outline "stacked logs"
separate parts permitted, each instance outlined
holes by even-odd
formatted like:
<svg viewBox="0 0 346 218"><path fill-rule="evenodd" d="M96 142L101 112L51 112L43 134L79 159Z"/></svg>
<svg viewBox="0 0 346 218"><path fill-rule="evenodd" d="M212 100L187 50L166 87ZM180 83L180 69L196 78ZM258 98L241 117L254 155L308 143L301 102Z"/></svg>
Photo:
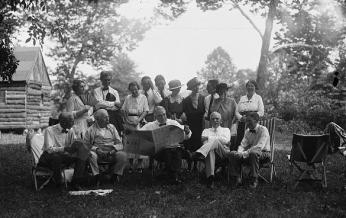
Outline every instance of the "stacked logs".
<svg viewBox="0 0 346 218"><path fill-rule="evenodd" d="M50 114L51 107L50 106L50 95L51 87L42 85L37 83L28 83L30 84L21 83L21 85L9 86L0 86L0 129L30 129L43 128L48 126Z"/></svg>
<svg viewBox="0 0 346 218"><path fill-rule="evenodd" d="M50 115L50 87L42 86L41 84L33 83L29 83L27 86L27 91L26 106L27 118L26 120L27 128L40 128L48 126L49 119Z"/></svg>
<svg viewBox="0 0 346 218"><path fill-rule="evenodd" d="M1 85L0 90L2 98L0 102L0 128L3 129L26 128L26 104L25 106L26 100L26 88L24 84L21 86L14 86L10 87L2 86Z"/></svg>

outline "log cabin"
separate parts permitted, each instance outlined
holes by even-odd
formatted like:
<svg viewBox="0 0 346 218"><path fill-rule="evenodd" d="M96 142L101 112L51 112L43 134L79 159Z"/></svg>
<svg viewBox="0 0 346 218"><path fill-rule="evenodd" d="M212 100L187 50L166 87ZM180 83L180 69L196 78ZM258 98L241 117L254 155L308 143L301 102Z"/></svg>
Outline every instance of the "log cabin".
<svg viewBox="0 0 346 218"><path fill-rule="evenodd" d="M0 78L0 131L5 130L13 130L38 129L47 127L51 111L51 100L50 95L52 88L52 86L42 54L39 47L18 47L14 49L14 54L19 62L17 69L12 78L13 81L9 83L4 81Z"/></svg>

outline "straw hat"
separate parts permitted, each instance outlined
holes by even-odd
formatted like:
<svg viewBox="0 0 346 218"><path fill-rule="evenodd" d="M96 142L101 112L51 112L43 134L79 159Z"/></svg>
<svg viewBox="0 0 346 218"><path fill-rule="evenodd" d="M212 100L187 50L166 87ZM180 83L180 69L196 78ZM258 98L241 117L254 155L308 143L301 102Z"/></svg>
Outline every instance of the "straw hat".
<svg viewBox="0 0 346 218"><path fill-rule="evenodd" d="M171 91L175 89L181 88L182 86L181 82L178 80L171 80L168 84L170 92Z"/></svg>

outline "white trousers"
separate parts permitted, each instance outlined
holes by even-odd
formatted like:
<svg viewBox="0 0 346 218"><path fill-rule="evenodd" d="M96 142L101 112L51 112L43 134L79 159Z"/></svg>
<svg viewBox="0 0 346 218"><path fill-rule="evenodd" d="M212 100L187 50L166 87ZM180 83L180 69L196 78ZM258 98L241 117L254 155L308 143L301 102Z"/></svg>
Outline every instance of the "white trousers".
<svg viewBox="0 0 346 218"><path fill-rule="evenodd" d="M218 139L212 139L214 140L209 140L200 148L195 152L197 152L201 153L205 158L205 164L206 168L205 171L207 178L214 175L215 167L215 159L216 161L215 153L221 158L223 159L228 157L230 153L230 148L225 145L221 143Z"/></svg>

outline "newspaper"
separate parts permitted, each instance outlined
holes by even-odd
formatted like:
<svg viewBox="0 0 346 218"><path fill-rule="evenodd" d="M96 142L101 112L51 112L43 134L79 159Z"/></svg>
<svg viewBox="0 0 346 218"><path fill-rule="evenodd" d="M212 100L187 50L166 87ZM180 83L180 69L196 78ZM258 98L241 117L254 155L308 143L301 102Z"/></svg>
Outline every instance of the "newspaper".
<svg viewBox="0 0 346 218"><path fill-rule="evenodd" d="M125 151L129 153L139 154L142 155L151 156L162 149L162 148L178 146L177 145L184 140L184 133L183 129L173 125L168 125L154 130L135 130L128 134L125 138Z"/></svg>

